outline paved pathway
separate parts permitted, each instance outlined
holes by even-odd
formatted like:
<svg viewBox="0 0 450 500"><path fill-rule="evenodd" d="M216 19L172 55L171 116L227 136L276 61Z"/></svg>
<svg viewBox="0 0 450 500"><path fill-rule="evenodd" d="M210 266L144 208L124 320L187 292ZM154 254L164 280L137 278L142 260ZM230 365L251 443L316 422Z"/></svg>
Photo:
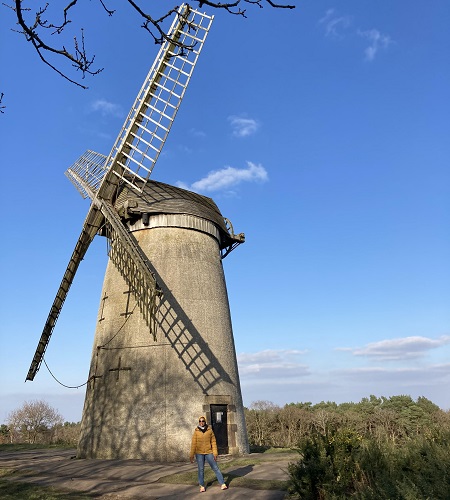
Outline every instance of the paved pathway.
<svg viewBox="0 0 450 500"><path fill-rule="evenodd" d="M168 484L157 481L163 477L176 473L196 470L196 465L184 462L180 463L162 464L137 460L93 460L75 459L75 450L48 449L11 452L0 452L0 468L17 470L26 473L18 476L17 480L97 495L104 500L135 499L183 499L220 497L227 500L244 498L268 500L280 500L286 497L285 492L233 487L233 480L228 490L221 491L216 482L203 493L199 492L197 486L178 484ZM296 459L295 455L282 456L257 454L251 454L246 457L264 461L259 464L235 467L226 470L225 475L229 473L254 479L287 479L287 464ZM227 461L227 457L219 457L219 464Z"/></svg>

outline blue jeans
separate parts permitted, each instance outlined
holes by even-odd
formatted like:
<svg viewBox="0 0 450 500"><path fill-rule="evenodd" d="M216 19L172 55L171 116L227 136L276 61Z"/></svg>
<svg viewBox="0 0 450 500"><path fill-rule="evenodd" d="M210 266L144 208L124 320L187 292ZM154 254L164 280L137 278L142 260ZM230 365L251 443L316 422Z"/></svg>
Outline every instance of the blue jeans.
<svg viewBox="0 0 450 500"><path fill-rule="evenodd" d="M196 458L198 469L198 481L200 486L204 486L204 472L205 460L214 472L220 485L224 484L224 480L222 475L216 462L214 459L214 455L212 454L196 454Z"/></svg>

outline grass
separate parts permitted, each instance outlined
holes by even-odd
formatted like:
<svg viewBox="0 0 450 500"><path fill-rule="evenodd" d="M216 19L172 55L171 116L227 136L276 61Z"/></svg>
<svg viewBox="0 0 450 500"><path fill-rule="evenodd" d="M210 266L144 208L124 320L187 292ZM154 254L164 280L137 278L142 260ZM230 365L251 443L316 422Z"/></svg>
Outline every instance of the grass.
<svg viewBox="0 0 450 500"><path fill-rule="evenodd" d="M226 483L233 486L259 490L278 490L287 491L287 481L275 480L265 480L249 478L226 472L231 468L259 465L263 461L256 459L237 458L226 462L220 462L220 468ZM190 472L177 473L160 478L158 482L172 484L178 484L197 485L198 481L197 470ZM205 466L205 483L209 486L217 482L214 472Z"/></svg>
<svg viewBox="0 0 450 500"><path fill-rule="evenodd" d="M94 497L76 492L64 491L53 488L41 486L25 482L20 482L15 478L26 475L26 473L18 473L12 470L4 469L0 469L0 498L3 500L61 500L65 499L74 500L86 500L91 499Z"/></svg>
<svg viewBox="0 0 450 500"><path fill-rule="evenodd" d="M244 476L238 476L224 471L222 466L222 472L226 483L233 486L259 490L287 490L287 481L273 480L264 480L248 478ZM160 478L158 482L172 484L178 484L197 485L198 481L197 475L197 471L192 472L178 473ZM205 483L209 486L217 482L215 475L211 470L205 470Z"/></svg>
<svg viewBox="0 0 450 500"><path fill-rule="evenodd" d="M41 449L69 449L77 447L73 445L55 444L40 444L18 443L16 444L0 444L0 452L5 451L9 452L30 450Z"/></svg>
<svg viewBox="0 0 450 500"><path fill-rule="evenodd" d="M296 449L292 448L275 447L271 447L254 445L250 445L250 453L272 454L285 453L292 453L296 451Z"/></svg>
<svg viewBox="0 0 450 500"><path fill-rule="evenodd" d="M289 453L295 453L296 451L296 449L292 448L272 447L267 449L262 453L269 454Z"/></svg>

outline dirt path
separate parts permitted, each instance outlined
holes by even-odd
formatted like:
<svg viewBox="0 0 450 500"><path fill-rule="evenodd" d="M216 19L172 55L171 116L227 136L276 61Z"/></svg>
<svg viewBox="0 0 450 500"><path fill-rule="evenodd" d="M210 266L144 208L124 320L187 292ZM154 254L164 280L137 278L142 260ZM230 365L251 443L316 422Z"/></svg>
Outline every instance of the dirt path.
<svg viewBox="0 0 450 500"><path fill-rule="evenodd" d="M159 482L162 478L176 473L196 471L196 466L187 462L167 464L154 463L137 460L87 460L75 458L75 450L48 449L11 452L0 452L0 468L14 470L19 473L12 480L32 483L94 495L105 500L126 499L188 499L200 497L206 499L218 495L228 500L248 498L255 499L280 500L286 497L285 492L234 487L231 479L228 490L221 491L216 482L204 493L200 494L197 486ZM225 474L230 473L255 480L270 479L287 480L287 464L295 459L295 455L265 456L261 454L253 454L246 457L255 458L255 464L227 469ZM227 462L227 456L220 459L222 463Z"/></svg>

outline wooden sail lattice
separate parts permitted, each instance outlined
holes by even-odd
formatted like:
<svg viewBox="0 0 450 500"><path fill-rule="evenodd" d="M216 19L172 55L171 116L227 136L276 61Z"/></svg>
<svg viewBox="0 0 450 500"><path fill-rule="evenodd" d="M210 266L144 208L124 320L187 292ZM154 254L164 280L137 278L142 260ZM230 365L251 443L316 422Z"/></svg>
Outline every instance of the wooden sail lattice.
<svg viewBox="0 0 450 500"><path fill-rule="evenodd" d="M87 150L65 173L65 174L78 190L84 199L88 197L92 199L95 194L98 190L106 173L106 163L107 157L99 153L89 150ZM86 188L87 185L92 193L91 195Z"/></svg>
<svg viewBox="0 0 450 500"><path fill-rule="evenodd" d="M105 227L108 244L108 255L114 265L130 288L136 300L143 317L150 330L154 340L156 340L155 316L154 314L157 298L161 293L159 289L154 275L149 266L148 260L133 237L131 233L127 231L114 209L108 202L103 202L101 209L107 220Z"/></svg>
<svg viewBox="0 0 450 500"><path fill-rule="evenodd" d="M213 18L190 8L187 4L181 8L169 32L171 40L162 46L147 76L107 161L106 169L139 191L143 188L151 173L171 128L212 22Z"/></svg>
<svg viewBox="0 0 450 500"><path fill-rule="evenodd" d="M183 98L212 22L213 18L184 5L179 10L169 32L170 39L163 44L143 84L109 155L106 159L101 155L89 150L65 173L80 191L80 186L74 181L73 172L82 177L101 198L112 199L119 182L125 182L138 192L142 192L160 154Z"/></svg>
<svg viewBox="0 0 450 500"><path fill-rule="evenodd" d="M78 267L95 235L105 223L109 233L110 257L121 273L130 272L128 280L144 317L150 326L153 303L158 292L156 282L144 254L125 227L111 203L116 195L119 185L124 182L140 193L148 180L161 151L176 115L214 17L196 11L185 4L180 7L166 38L151 68L108 157L89 150L83 155L67 170L66 174L84 198L89 197L92 203L84 224L52 306L27 375L26 380L33 380L40 367L47 346Z"/></svg>

